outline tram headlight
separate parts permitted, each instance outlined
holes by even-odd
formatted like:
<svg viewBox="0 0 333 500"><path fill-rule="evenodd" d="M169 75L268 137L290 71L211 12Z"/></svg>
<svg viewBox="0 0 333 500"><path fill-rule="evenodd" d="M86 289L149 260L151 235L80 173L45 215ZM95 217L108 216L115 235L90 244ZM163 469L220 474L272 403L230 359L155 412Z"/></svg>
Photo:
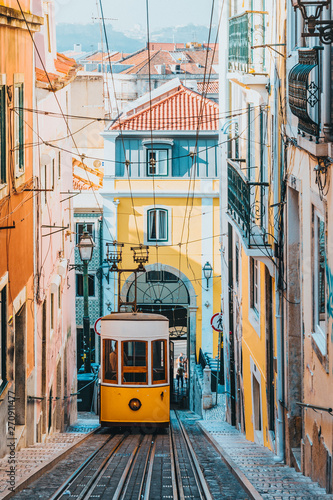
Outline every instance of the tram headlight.
<svg viewBox="0 0 333 500"><path fill-rule="evenodd" d="M139 399L135 398L134 398L129 401L129 405L130 409L134 411L138 411L142 405L141 401Z"/></svg>

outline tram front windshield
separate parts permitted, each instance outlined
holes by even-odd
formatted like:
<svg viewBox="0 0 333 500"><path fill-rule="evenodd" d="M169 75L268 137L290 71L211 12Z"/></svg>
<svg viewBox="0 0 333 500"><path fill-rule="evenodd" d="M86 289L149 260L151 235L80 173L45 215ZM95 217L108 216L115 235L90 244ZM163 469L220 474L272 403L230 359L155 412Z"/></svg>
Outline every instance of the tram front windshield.
<svg viewBox="0 0 333 500"><path fill-rule="evenodd" d="M147 384L147 342L141 341L127 341L122 343L123 351L122 361L123 375L123 383Z"/></svg>

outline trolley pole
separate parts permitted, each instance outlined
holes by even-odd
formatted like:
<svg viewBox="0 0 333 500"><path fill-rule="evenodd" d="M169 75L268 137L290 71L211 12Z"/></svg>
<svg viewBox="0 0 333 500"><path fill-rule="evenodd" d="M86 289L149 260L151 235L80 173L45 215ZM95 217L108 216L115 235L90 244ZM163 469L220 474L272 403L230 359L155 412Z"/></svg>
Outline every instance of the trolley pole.
<svg viewBox="0 0 333 500"><path fill-rule="evenodd" d="M83 261L83 289L84 303L83 326L84 353L84 361L85 373L91 373L91 346L90 323L89 312L88 299L89 295L88 276L88 261Z"/></svg>

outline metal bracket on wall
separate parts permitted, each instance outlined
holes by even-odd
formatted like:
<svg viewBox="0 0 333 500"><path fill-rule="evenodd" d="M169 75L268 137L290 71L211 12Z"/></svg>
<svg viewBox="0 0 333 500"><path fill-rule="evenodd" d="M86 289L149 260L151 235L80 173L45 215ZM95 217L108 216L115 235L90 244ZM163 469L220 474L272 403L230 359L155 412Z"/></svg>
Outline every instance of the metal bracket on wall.
<svg viewBox="0 0 333 500"><path fill-rule="evenodd" d="M49 236L57 233L63 231L67 229L69 229L69 223L66 227L62 226L50 225L43 225L40 227L45 228L49 228L56 229L58 230L42 235L42 237Z"/></svg>
<svg viewBox="0 0 333 500"><path fill-rule="evenodd" d="M0 226L0 230L11 229L15 228L16 226L15 227L15 222L13 222L13 225L9 226Z"/></svg>

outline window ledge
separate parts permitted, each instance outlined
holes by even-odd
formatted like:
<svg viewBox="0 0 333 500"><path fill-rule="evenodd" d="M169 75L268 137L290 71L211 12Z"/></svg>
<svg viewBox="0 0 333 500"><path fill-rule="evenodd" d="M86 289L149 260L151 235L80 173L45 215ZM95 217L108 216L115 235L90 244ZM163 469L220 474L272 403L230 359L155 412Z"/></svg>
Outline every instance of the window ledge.
<svg viewBox="0 0 333 500"><path fill-rule="evenodd" d="M325 339L324 339L323 335L317 332L312 332L311 337L311 343L312 347L324 369L325 369L326 373L329 373L329 364L326 349Z"/></svg>

